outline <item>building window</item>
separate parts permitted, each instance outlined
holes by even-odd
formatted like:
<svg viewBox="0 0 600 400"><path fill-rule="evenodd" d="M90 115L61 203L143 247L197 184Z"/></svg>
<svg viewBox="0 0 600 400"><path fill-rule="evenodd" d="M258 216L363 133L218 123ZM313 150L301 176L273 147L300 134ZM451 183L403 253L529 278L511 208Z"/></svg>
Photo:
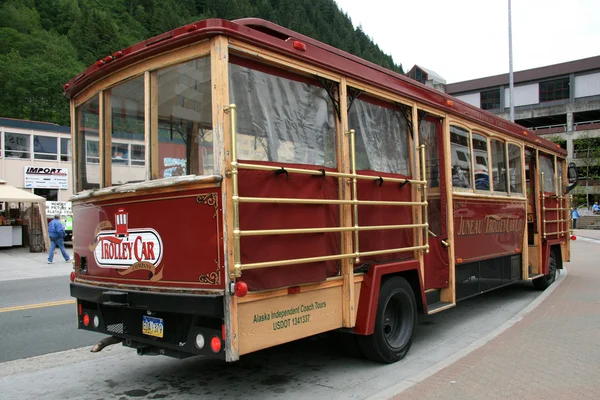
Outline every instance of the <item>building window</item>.
<svg viewBox="0 0 600 400"><path fill-rule="evenodd" d="M539 83L539 94L540 102L544 102L557 100L564 99L568 99L570 95L569 88L569 78L563 78L555 80L542 82Z"/></svg>
<svg viewBox="0 0 600 400"><path fill-rule="evenodd" d="M98 164L99 162L99 142L97 141L88 140L87 142L86 140L86 162L90 164Z"/></svg>
<svg viewBox="0 0 600 400"><path fill-rule="evenodd" d="M39 160L52 160L56 161L58 152L57 145L57 138L55 137L42 136L34 135L34 159Z"/></svg>
<svg viewBox="0 0 600 400"><path fill-rule="evenodd" d="M131 165L139 165L143 166L145 163L145 150L144 145L139 145L131 144Z"/></svg>
<svg viewBox="0 0 600 400"><path fill-rule="evenodd" d="M485 110L496 109L501 109L500 102L500 89L495 89L493 90L485 91L480 93L480 100L481 108Z"/></svg>
<svg viewBox="0 0 600 400"><path fill-rule="evenodd" d="M129 160L128 144L122 143L116 143L112 142L112 163L115 164L127 165Z"/></svg>
<svg viewBox="0 0 600 400"><path fill-rule="evenodd" d="M30 158L30 135L5 132L5 137L4 143L5 149L5 157L10 158Z"/></svg>
<svg viewBox="0 0 600 400"><path fill-rule="evenodd" d="M60 160L63 161L67 161L67 162L72 160L71 155L71 139L64 138L60 138Z"/></svg>
<svg viewBox="0 0 600 400"><path fill-rule="evenodd" d="M48 189L34 188L33 190L35 195L41 196L47 199L45 200L47 201L58 201L58 189Z"/></svg>

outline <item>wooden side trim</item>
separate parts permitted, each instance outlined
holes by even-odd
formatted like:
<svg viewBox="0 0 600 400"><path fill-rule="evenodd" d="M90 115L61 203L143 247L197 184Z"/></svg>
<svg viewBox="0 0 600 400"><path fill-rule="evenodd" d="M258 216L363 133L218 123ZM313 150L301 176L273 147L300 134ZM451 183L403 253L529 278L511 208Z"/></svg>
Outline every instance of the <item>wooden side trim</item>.
<svg viewBox="0 0 600 400"><path fill-rule="evenodd" d="M337 124L337 163L338 171L343 173L350 174L350 151L348 138L345 134L349 128L348 124L347 105L347 84L345 78L341 78L339 89L339 96L340 115L341 119ZM354 327L356 320L355 293L354 291L355 282L353 258L348 258L340 260L341 266L341 275L343 279L342 298L342 323L344 327ZM350 181L349 178L338 178L339 198L343 200L352 200ZM350 205L340 205L340 227L352 227L352 209ZM340 233L341 247L342 254L349 254L353 252L353 247L352 232L349 231Z"/></svg>
<svg viewBox="0 0 600 400"><path fill-rule="evenodd" d="M447 117L442 125L443 133L443 149L445 168L445 176L442 178L445 179L446 183L447 233L448 241L449 245L448 249L449 276L447 289L442 289L440 295L440 300L446 302L456 304L456 289L455 276L456 272L455 265L455 254L454 225L453 202L452 177L451 160L450 129L450 122Z"/></svg>
<svg viewBox="0 0 600 400"><path fill-rule="evenodd" d="M229 41L231 51L237 53L241 53L248 57L281 67L286 67L297 72L302 72L306 74L319 76L338 83L341 81L341 76L330 71L285 56L250 44L239 40L230 38Z"/></svg>
<svg viewBox="0 0 600 400"><path fill-rule="evenodd" d="M231 158L231 128L224 110L229 104L228 65L229 61L228 40L225 36L217 36L210 39L212 106L214 143L224 144L214 149L215 170L226 176L225 170L230 168ZM233 270L234 262L233 212L232 193L232 181L229 177L222 182L222 207L220 211L223 213L223 238L216 238L223 241L224 255L224 263L221 267L224 271L224 284L227 292L233 282L229 272ZM235 361L239 359L238 311L237 296L231 296L228 292L224 297L224 318L226 334L225 343L226 361ZM224 165L222 160L226 160Z"/></svg>
<svg viewBox="0 0 600 400"><path fill-rule="evenodd" d="M141 75L147 71L151 71L171 65L181 63L193 59L208 55L210 51L210 45L208 41L203 41L186 47L175 49L171 51L126 67L96 82L88 87L75 97L75 103L76 107L84 103L89 99L105 88L109 88L125 80L128 80Z"/></svg>

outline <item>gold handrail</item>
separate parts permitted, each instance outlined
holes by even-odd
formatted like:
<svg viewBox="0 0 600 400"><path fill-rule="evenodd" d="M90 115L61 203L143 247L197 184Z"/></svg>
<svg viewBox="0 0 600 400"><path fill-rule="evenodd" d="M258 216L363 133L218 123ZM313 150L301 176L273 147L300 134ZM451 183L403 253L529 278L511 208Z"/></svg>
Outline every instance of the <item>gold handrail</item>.
<svg viewBox="0 0 600 400"><path fill-rule="evenodd" d="M569 233L568 229L567 231L550 232L547 233L547 235L555 235Z"/></svg>
<svg viewBox="0 0 600 400"><path fill-rule="evenodd" d="M233 278L237 278L241 277L242 266L241 263L239 217L239 205L237 156L237 145L236 104L231 104L228 106L224 107L224 111L230 115L231 133L231 167L232 189L233 215L233 226L234 248L234 266L231 274Z"/></svg>
<svg viewBox="0 0 600 400"><path fill-rule="evenodd" d="M428 192L427 184L421 185L423 192L423 198L424 205L422 209L423 216L422 220L423 220L426 227L424 235L425 237L425 253L429 253L429 233L428 226L429 228L428 219L428 204L427 200ZM426 177L425 152L425 145L420 145L420 152L421 174L421 179Z"/></svg>
<svg viewBox="0 0 600 400"><path fill-rule="evenodd" d="M351 128L348 132L350 139L351 162L352 186L352 197L354 204L353 208L354 224L354 246L355 256L353 262L356 264L358 264L360 260L359 251L359 241L358 218L358 205L356 202L358 201L357 188L356 158L355 137L355 130Z"/></svg>
<svg viewBox="0 0 600 400"><path fill-rule="evenodd" d="M325 233L333 233L355 231L355 227L324 227L322 228L308 228L286 229L253 230L245 230L239 232L241 237L250 236L296 234ZM426 224L407 224L405 225L388 225L366 226L359 226L357 230L362 231L387 230L396 230L420 228L426 227Z"/></svg>
<svg viewBox="0 0 600 400"><path fill-rule="evenodd" d="M305 204L328 205L377 205L400 206L410 206L425 205L425 202L390 201L353 200L314 199L290 198L250 197L239 197L238 199L240 203L265 203L288 204Z"/></svg>
<svg viewBox="0 0 600 400"><path fill-rule="evenodd" d="M236 164L239 169L270 171L276 171L281 170L281 167L275 166L255 164L241 163ZM290 173L318 176L323 176L323 172L316 170L298 168L288 167L284 169ZM385 182L417 184L421 185L427 182L423 180L408 179L387 177L383 179ZM332 171L326 171L324 175L339 178L353 178L355 174L351 174ZM357 179L370 180L379 180L382 178L378 176L356 174Z"/></svg>
<svg viewBox="0 0 600 400"><path fill-rule="evenodd" d="M267 268L300 264L325 261L345 259L355 257L355 252L350 254L344 254L325 256L321 256L304 258L273 261L243 264L243 270ZM399 248L371 251L358 253L358 256L368 256L386 254L405 252L409 252L417 250L425 250L425 246L415 246L411 247Z"/></svg>
<svg viewBox="0 0 600 400"><path fill-rule="evenodd" d="M562 186L562 176L558 176L558 181L557 194L561 194L557 201L557 207L562 207L564 198ZM561 219L560 211L556 210L557 215L557 219ZM562 222L560 222L558 228L559 230L563 230ZM560 235L562 236L562 232Z"/></svg>
<svg viewBox="0 0 600 400"><path fill-rule="evenodd" d="M540 172L541 180L541 199L542 211L541 216L542 224L542 239L546 239L545 215L546 208L545 207L545 191L544 176L544 172Z"/></svg>

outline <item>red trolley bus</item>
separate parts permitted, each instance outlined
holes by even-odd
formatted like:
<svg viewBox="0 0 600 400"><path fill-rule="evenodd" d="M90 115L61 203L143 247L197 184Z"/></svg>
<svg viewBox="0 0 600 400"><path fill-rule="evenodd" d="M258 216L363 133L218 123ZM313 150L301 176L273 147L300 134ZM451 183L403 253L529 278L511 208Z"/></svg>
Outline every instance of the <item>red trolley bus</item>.
<svg viewBox="0 0 600 400"><path fill-rule="evenodd" d="M391 363L402 358L413 343L417 312L432 314L455 306L458 301L520 280L531 280L537 289L546 289L569 256L570 220L567 178L577 171L565 164L566 151L530 131L393 72L305 36L261 19L222 20L210 19L182 27L106 56L64 86L71 110L76 195L73 199L75 268L70 294L77 299L79 328L110 335L96 349L119 341L143 354L163 354L176 357L200 355L234 361L244 354L326 331L339 330L353 338L365 357Z"/></svg>

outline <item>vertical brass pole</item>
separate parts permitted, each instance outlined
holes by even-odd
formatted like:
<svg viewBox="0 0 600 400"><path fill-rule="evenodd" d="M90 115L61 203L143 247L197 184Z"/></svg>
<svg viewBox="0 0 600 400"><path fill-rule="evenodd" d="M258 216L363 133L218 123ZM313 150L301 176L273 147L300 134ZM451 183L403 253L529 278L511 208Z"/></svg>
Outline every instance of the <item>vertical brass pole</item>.
<svg viewBox="0 0 600 400"><path fill-rule="evenodd" d="M354 263L358 264L360 259L359 240L358 208L357 185L356 160L355 135L355 130L351 128L348 132L350 139L350 149L352 158L351 163L351 167L353 178L352 177L353 192L352 194L354 203L353 207L354 215L354 246L355 254Z"/></svg>
<svg viewBox="0 0 600 400"><path fill-rule="evenodd" d="M422 184L423 192L423 196L422 200L424 203L422 210L423 211L423 215L422 219L425 225L424 229L425 243L425 253L429 253L429 241L428 208L428 198L427 177L426 173L425 152L425 145L419 145L420 152L421 174L420 179L426 182Z"/></svg>
<svg viewBox="0 0 600 400"><path fill-rule="evenodd" d="M238 171L237 150L237 143L236 108L236 104L230 104L224 111L230 114L231 136L231 167L232 189L233 217L234 256L234 266L232 274L232 279L241 277L242 273L240 250L240 238L239 215Z"/></svg>
<svg viewBox="0 0 600 400"><path fill-rule="evenodd" d="M542 211L541 215L542 225L542 231L543 229L542 235L543 239L546 239L545 212L546 208L545 205L545 201L544 172L539 173L541 177L540 181L541 191L541 199Z"/></svg>
<svg viewBox="0 0 600 400"><path fill-rule="evenodd" d="M562 233L558 235L563 237L565 229L563 229L563 220L565 219L564 212L564 198L562 190L562 176L558 176L558 180L557 195L557 210L557 220L559 220L558 227L558 231Z"/></svg>

